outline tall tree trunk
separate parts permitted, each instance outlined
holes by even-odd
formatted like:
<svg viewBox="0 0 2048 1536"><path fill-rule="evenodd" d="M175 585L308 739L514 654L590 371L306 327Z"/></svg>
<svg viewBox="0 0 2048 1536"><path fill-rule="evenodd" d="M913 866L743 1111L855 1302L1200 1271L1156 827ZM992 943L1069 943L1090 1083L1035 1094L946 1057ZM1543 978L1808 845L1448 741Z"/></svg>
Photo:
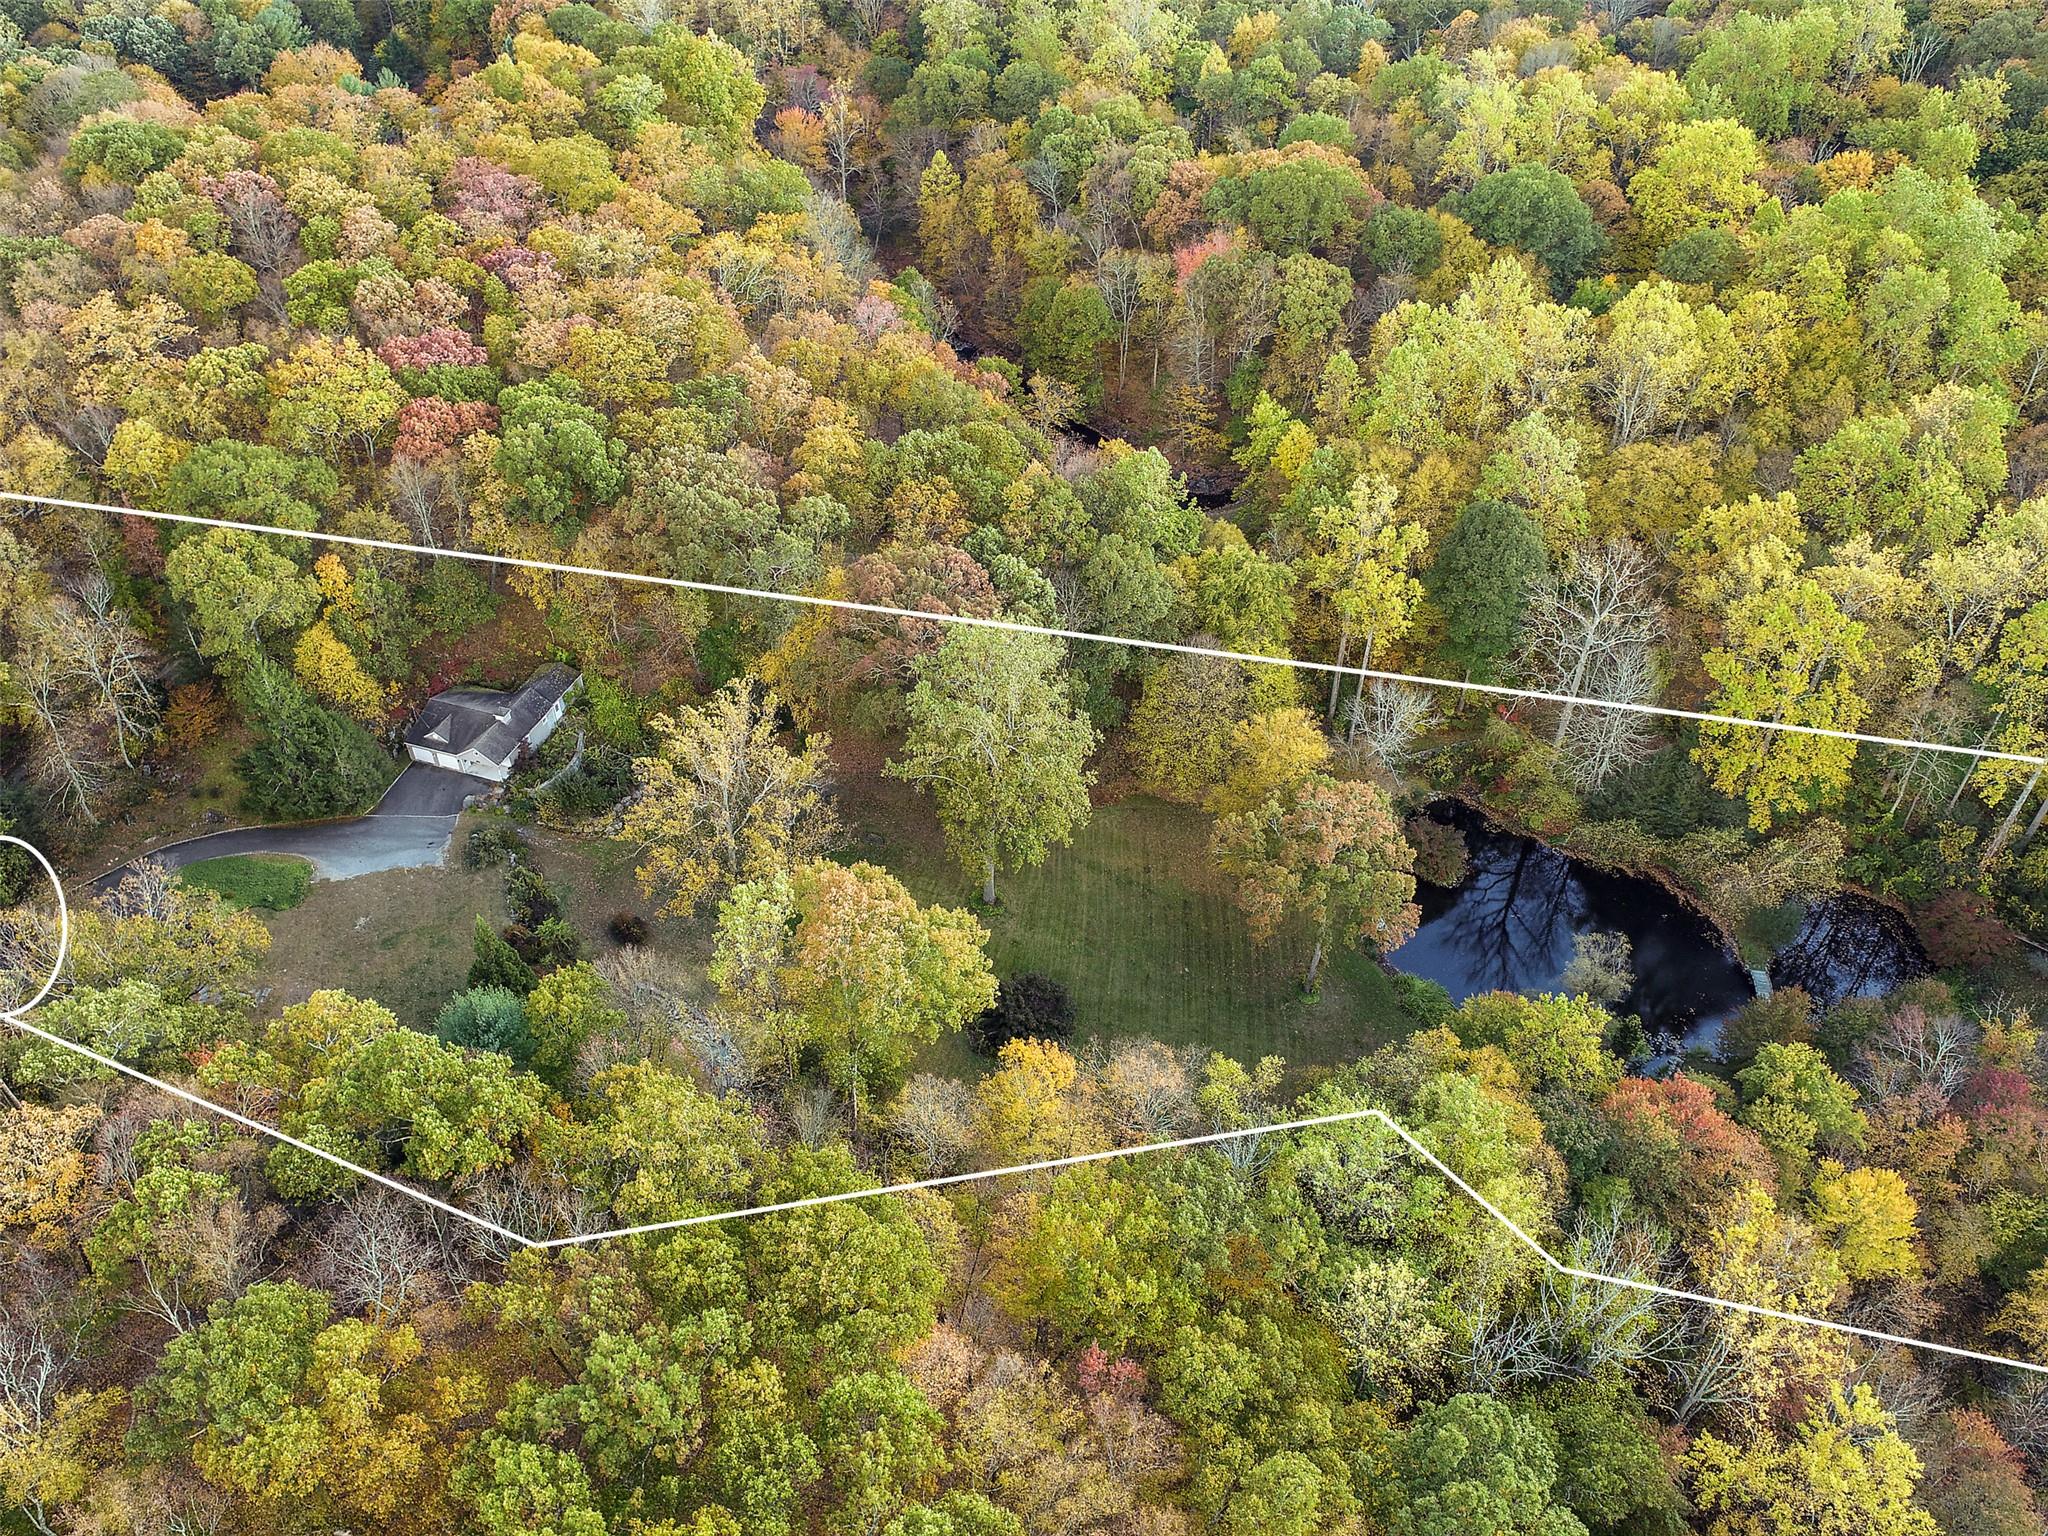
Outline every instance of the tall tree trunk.
<svg viewBox="0 0 2048 1536"><path fill-rule="evenodd" d="M2037 767L2023 787L1994 835L1986 845L1982 857L1982 863L1987 866L2003 849L2019 819L2023 810L2031 801L2033 793L2040 781L2043 769Z"/></svg>
<svg viewBox="0 0 2048 1536"><path fill-rule="evenodd" d="M1353 707L1348 721L1345 740L1347 748L1354 744L1358 731L1358 704L1367 680L1361 676L1354 681ZM1375 634L1369 630L1364 639L1359 665L1361 670L1372 667Z"/></svg>
<svg viewBox="0 0 2048 1536"><path fill-rule="evenodd" d="M1319 937L1314 946L1307 974L1305 988L1313 992L1324 956L1324 943Z"/></svg>
<svg viewBox="0 0 2048 1536"><path fill-rule="evenodd" d="M992 906L996 903L996 863L991 855L986 862L982 898L985 905Z"/></svg>
<svg viewBox="0 0 2048 1536"><path fill-rule="evenodd" d="M2044 824L2048 824L2048 796L2044 796L2019 841L2019 846L2023 848L2029 845L2042 828Z"/></svg>
<svg viewBox="0 0 2048 1536"><path fill-rule="evenodd" d="M1974 773L1974 766L1965 769L1944 809L1944 814L1953 811ZM1977 745L1981 749L1989 746L1995 734L1997 726L2003 716L2003 709L1994 718Z"/></svg>
<svg viewBox="0 0 2048 1536"><path fill-rule="evenodd" d="M1916 748L1909 751L1900 780L1898 792L1888 814L1892 816L1897 816L1913 781L1921 755L1921 750Z"/></svg>
<svg viewBox="0 0 2048 1536"><path fill-rule="evenodd" d="M1344 673L1340 670L1332 674L1328 717L1333 726L1336 720L1341 688L1344 680ZM1340 635L1335 664L1340 669L1344 666L1347 658L1350 626L1347 619L1340 629Z"/></svg>

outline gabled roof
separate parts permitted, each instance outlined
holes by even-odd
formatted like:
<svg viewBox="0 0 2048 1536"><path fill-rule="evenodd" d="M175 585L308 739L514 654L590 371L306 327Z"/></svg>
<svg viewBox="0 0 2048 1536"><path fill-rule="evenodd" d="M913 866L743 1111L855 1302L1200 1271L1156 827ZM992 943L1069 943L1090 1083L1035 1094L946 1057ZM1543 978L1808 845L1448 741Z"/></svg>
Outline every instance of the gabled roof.
<svg viewBox="0 0 2048 1536"><path fill-rule="evenodd" d="M528 733L573 688L579 677L568 667L552 663L535 672L519 689L510 692L468 687L451 688L430 698L405 733L406 744L455 755L475 750L490 761L509 767Z"/></svg>

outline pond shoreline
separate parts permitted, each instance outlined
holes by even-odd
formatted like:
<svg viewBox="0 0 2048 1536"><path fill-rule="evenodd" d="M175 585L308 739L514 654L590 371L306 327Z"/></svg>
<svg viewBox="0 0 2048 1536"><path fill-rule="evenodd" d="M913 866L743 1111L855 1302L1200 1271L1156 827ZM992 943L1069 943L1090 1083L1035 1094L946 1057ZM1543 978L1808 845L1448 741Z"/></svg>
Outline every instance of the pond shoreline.
<svg viewBox="0 0 2048 1536"><path fill-rule="evenodd" d="M1615 861L1574 845L1570 839L1552 840L1533 828L1498 812L1470 792L1462 789L1443 794L1425 805L1458 804L1502 830L1534 841L1588 867L1655 883L1719 934L1731 955L1747 967L1768 973L1775 951L1761 967L1751 967L1737 934L1662 865ZM1909 908L1895 898L1851 882L1841 882L1823 896L1804 899L1808 910L1832 897L1850 896L1893 913L1911 938L1916 951L1931 973L1934 968L1928 959L1925 940Z"/></svg>
<svg viewBox="0 0 2048 1536"><path fill-rule="evenodd" d="M1425 815L1432 805L1458 804L1500 830L1523 837L1587 867L1654 883L1717 932L1731 957L1747 965L1738 937L1727 924L1686 888L1662 865L1615 861L1576 847L1568 840L1553 840L1537 829L1492 808L1474 794L1461 789L1440 796L1421 807Z"/></svg>
<svg viewBox="0 0 2048 1536"><path fill-rule="evenodd" d="M1563 990L1567 973L1588 934L1616 933L1629 944L1628 980L1615 1002L1617 1015L1635 1014L1648 1029L1680 1035L1730 1015L1757 994L1753 979L1716 927L1659 882L1599 865L1517 830L1462 798L1434 801L1428 814L1462 833L1470 859L1465 873L1453 886L1426 884L1417 894L1423 917L1414 937L1387 957L1394 967L1442 985L1455 1002L1487 992L1548 993Z"/></svg>
<svg viewBox="0 0 2048 1536"><path fill-rule="evenodd" d="M1856 998L1882 996L1932 969L1917 932L1895 904L1878 901L1845 884L1802 902L1799 926L1760 964L1751 964L1726 928L1678 886L1670 871L1580 855L1568 841L1549 842L1496 815L1468 793L1434 798L1423 814L1461 830L1471 862L1455 886L1425 883L1418 893L1425 916L1414 940L1385 958L1392 968L1438 982L1457 1000L1488 990L1555 991L1581 939L1594 932L1613 930L1629 941L1634 959L1629 987L1615 1011L1636 1013L1647 1027L1711 1052L1726 1020L1755 1000L1789 988L1802 989L1824 1013Z"/></svg>

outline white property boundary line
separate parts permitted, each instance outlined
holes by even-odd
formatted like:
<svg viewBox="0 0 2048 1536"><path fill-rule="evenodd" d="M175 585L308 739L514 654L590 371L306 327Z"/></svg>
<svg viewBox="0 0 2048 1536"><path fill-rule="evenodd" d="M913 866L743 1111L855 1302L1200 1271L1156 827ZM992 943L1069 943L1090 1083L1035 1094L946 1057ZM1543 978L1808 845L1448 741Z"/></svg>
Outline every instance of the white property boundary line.
<svg viewBox="0 0 2048 1536"><path fill-rule="evenodd" d="M1369 1108L731 1210L541 1241L523 1234L28 1022L24 1016L51 991L68 953L69 919L56 869L39 850L17 838L0 836L0 841L25 847L50 876L63 918L58 968L25 1008L0 1014L1 1022L527 1249L548 1250L1085 1165L1162 1151L1185 1150L1251 1137L1367 1121L1381 1124L1558 1275L1746 1315L1800 1324L1849 1336L2047 1376L2047 1365L1582 1268L1562 1261L1383 1110ZM1068 641L1120 644L1141 649L1551 703L1614 709L1630 713L2044 766L2048 757L1585 697L1020 623L588 567L516 557L0 491L0 500L376 549L498 566L1021 633Z"/></svg>
<svg viewBox="0 0 2048 1536"><path fill-rule="evenodd" d="M85 501L0 491L0 501L67 509L431 557L573 577L597 578L701 593L1034 635L1063 641L1106 644L1257 665L1282 666L1315 673L1578 707L1600 708L1651 717L1740 727L2048 768L2048 757L1930 741L1492 684L1062 628L996 618L944 613L850 600L591 567L456 548L448 548Z"/></svg>
<svg viewBox="0 0 2048 1536"><path fill-rule="evenodd" d="M19 1011L0 1015L0 1021L252 1131L257 1132L529 1250L541 1252L882 1197L942 1189L981 1181L1052 1171L1166 1151L1188 1150L1246 1138L1372 1121L1388 1129L1420 1159L1493 1218L1552 1272L1567 1278L1626 1289L1743 1315L1804 1325L1881 1344L1890 1344L2039 1375L2048 1375L2047 1365L1720 1297L1634 1278L1588 1270L1562 1261L1385 1111L1367 1108L869 1188L814 1196L546 1240L535 1239L347 1159L26 1021Z"/></svg>
<svg viewBox="0 0 2048 1536"><path fill-rule="evenodd" d="M17 1009L0 1013L0 1018L11 1024L40 1004L56 986L68 962L70 943L70 911L61 880L52 862L40 849L18 836L0 833L0 845L21 848L38 864L49 881L56 899L59 922L59 944L49 974L35 993Z"/></svg>

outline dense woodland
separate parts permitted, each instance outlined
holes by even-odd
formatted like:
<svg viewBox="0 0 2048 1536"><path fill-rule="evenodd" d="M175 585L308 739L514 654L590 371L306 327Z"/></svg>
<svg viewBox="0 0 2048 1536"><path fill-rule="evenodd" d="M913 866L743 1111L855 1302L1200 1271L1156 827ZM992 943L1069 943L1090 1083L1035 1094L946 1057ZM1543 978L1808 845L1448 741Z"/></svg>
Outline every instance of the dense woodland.
<svg viewBox="0 0 2048 1536"><path fill-rule="evenodd" d="M2048 30L2039 7L1984 0L1502 5L930 0L627 0L616 12L559 0L0 0L0 490L1986 748L2048 754ZM0 826L96 872L148 795L231 742L236 815L290 821L361 812L397 773L396 732L427 692L562 658L585 673L575 770L466 825L460 857L504 872L509 924L477 919L470 982L423 1031L347 981L285 1006L257 982L272 932L234 896L151 868L77 913L70 966L39 1025L529 1235L546 1238L1369 1105L1389 1111L1503 1212L1579 1266L1912 1336L2048 1358L2048 1092L2038 948L2048 937L2048 778L2038 766L1488 696L18 503L0 504ZM1370 1123L536 1253L17 1033L0 1044L0 1524L33 1533L467 1532L561 1536L1604 1536L2018 1536L2043 1530L2048 1380L1562 1277ZM1654 1065L1597 943L1559 995L1447 997L1404 983L1394 1041L1335 1069L1166 1048L1096 1020L1075 1040L1058 987L990 964L983 903L1132 793L1198 808L1253 937L1300 944L1309 990L1332 953L1384 953L1414 929L1417 876L1455 882L1461 853L1420 808L1449 793L1590 861L1662 879L1760 963L1810 898L1851 885L1909 916L1935 974L1824 1013L1793 989L1745 1008L1712 1056ZM603 945L526 855L522 820L630 846L648 911L699 950L665 948L627 911ZM849 771L908 781L961 866L958 903L920 902L846 824ZM31 864L0 849L0 950L43 946ZM923 1069L922 1051L965 1030L992 1059L974 1082Z"/></svg>

